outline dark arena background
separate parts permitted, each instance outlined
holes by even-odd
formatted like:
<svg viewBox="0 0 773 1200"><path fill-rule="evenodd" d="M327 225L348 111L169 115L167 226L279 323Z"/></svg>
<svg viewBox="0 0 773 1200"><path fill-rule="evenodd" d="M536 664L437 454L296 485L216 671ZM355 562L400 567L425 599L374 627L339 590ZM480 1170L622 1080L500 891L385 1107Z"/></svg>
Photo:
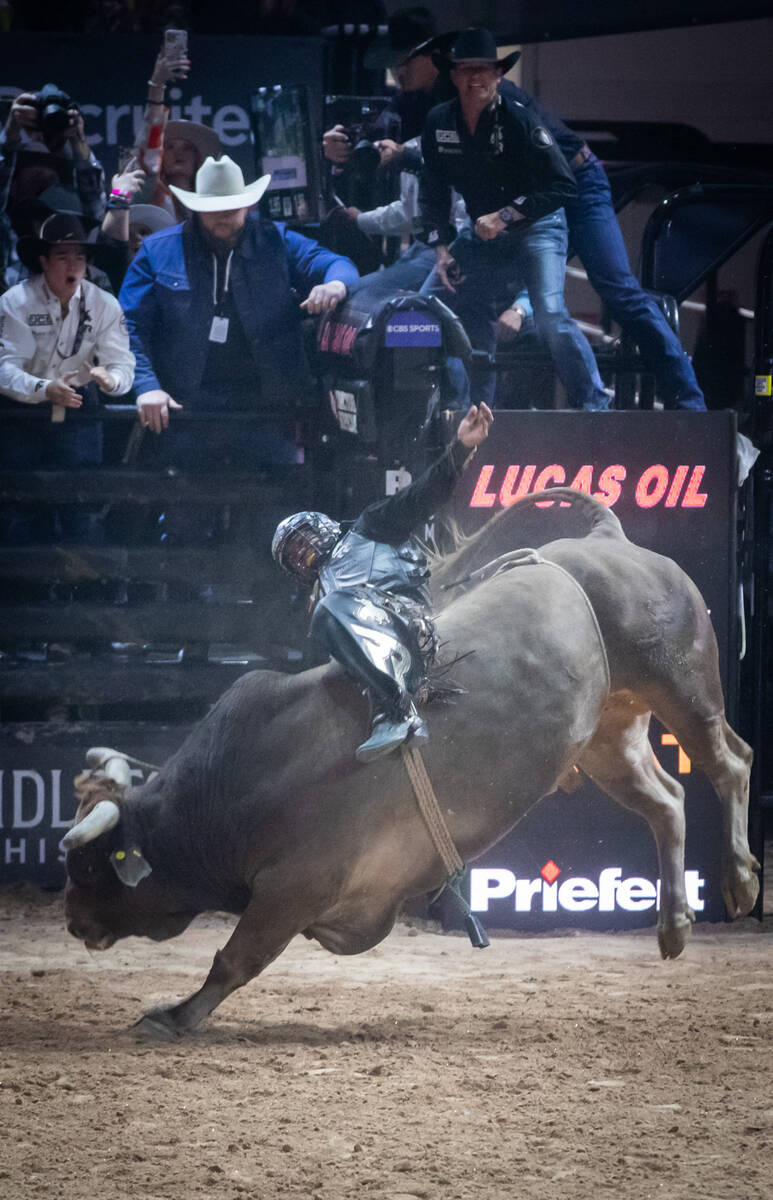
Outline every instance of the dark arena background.
<svg viewBox="0 0 773 1200"><path fill-rule="evenodd" d="M139 425L135 390L66 412L67 430L102 432L99 463L47 461L9 449L49 437L52 407L0 396L0 1114L2 1200L304 1198L407 1200L651 1198L769 1200L773 1188L771 815L773 811L773 593L773 116L767 75L773 44L770 5L689 0L640 4L430 1L409 27L448 35L474 24L491 27L501 54L521 50L507 77L566 125L603 163L631 267L690 357L707 411L675 408L646 353L598 295L570 244L564 297L599 369L611 411L573 410L529 314L517 334L500 325L495 352L475 349L453 309L419 291L420 275L393 272L416 252L416 227L358 221L410 194L405 171L379 165L374 140L407 140L410 104L392 121L400 64L373 53L396 36L404 6L394 0L185 3L0 0L0 300L26 277L16 247L52 212L76 213L101 241L69 159L53 179L45 147L18 152L12 132L15 99L52 83L79 107L87 149L102 167L107 196L139 148L154 150L145 90L167 30L185 31L191 70L162 86L168 121L202 125L250 181L272 175L257 211L354 262L365 280L333 312L303 315L304 390L289 409L264 387L247 411L187 402L160 437ZM385 941L351 958L297 936L261 978L246 984L189 1035L156 1042L132 1027L149 1008L175 1002L201 986L236 917L208 911L175 940L126 939L99 955L66 932L63 837L75 819L74 781L91 746L115 747L132 756L132 782L146 783L230 685L255 668L295 675L318 662L308 638L308 593L272 563L269 544L278 520L297 509L319 509L344 522L416 478L456 435L459 400L456 364L477 389L494 379L494 422L445 511L419 532L440 553L530 492L571 485L611 508L631 541L674 559L698 586L713 620L728 721L754 750L747 836L760 866L760 895L751 915L730 923L722 890L722 816L713 789L669 731L652 720L652 755L686 789L686 893L697 919L682 957L661 963L655 929L660 903L659 861L649 827L585 779L543 798L505 837L466 866L459 890L492 939L483 955L469 945L459 904L445 892L411 901ZM523 510L519 544L534 547L583 532L562 504ZM280 421L293 446L281 461L249 461L250 438ZM356 154L343 168L322 154L323 134L340 125ZM104 265L101 285L117 294L131 257L126 246ZM197 450L189 462L156 452L182 433ZM279 305L270 279L258 302L270 314ZM3 318L0 354L15 355ZM312 865L292 882L302 898ZM316 731L302 728L297 745L308 749ZM508 761L506 712L500 761Z"/></svg>

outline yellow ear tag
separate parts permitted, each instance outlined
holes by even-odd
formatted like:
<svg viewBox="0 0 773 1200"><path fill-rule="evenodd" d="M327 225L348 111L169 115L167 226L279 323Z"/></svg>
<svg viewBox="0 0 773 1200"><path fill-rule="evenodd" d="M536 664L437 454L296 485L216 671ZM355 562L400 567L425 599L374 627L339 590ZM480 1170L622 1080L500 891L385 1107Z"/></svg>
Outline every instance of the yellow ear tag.
<svg viewBox="0 0 773 1200"><path fill-rule="evenodd" d="M137 849L136 848L132 850L132 853L135 857L140 858L142 857L141 852Z"/></svg>
<svg viewBox="0 0 773 1200"><path fill-rule="evenodd" d="M121 850L118 850L115 855L116 859L123 860L126 856L125 851Z"/></svg>

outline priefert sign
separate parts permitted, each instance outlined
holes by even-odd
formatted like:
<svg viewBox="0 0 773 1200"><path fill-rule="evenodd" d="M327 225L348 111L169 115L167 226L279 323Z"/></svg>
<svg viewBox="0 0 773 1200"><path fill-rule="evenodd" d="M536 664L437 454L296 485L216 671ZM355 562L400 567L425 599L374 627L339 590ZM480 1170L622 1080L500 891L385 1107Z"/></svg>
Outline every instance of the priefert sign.
<svg viewBox="0 0 773 1200"><path fill-rule="evenodd" d="M519 877L509 869L488 867L470 869L470 904L473 912L492 913L495 920L497 910L502 911L502 905L491 908L491 901L509 901L508 908L518 913L581 913L594 909L602 913L612 913L619 910L634 913L659 908L660 882L637 876L624 877L621 867L609 867L602 869L596 879L571 874L559 882L561 869L550 859L536 878ZM705 904L702 892L706 882L698 870L687 870L684 875L688 903L695 912L702 912Z"/></svg>

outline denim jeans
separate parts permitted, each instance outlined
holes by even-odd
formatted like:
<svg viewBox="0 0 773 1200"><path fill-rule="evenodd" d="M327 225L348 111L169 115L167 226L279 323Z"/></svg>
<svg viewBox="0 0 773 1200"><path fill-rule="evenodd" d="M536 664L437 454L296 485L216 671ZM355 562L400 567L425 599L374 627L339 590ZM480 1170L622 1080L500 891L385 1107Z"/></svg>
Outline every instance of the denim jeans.
<svg viewBox="0 0 773 1200"><path fill-rule="evenodd" d="M608 409L611 401L604 391L590 345L568 313L563 295L568 234L563 210L558 210L520 229L483 243L468 230L458 236L449 248L464 277L455 294L448 293L434 270L420 291L438 295L457 312L475 349L493 353L496 342L496 324L504 296L511 298L513 280L522 280L528 289L537 330L549 348L556 370L572 407L596 410ZM495 389L495 373L489 371L473 379L473 402L492 402Z"/></svg>
<svg viewBox="0 0 773 1200"><path fill-rule="evenodd" d="M436 256L433 249L418 241L411 244L391 265L371 274L363 276L350 291L358 291L377 282L379 289L399 291L419 291L434 267Z"/></svg>
<svg viewBox="0 0 773 1200"><path fill-rule="evenodd" d="M585 269L590 283L604 302L615 321L633 337L643 357L654 374L657 392L667 409L705 410L705 402L690 360L653 297L646 292L632 273L621 231L614 211L608 179L600 162L593 156L574 172L579 192L566 206L571 254L577 254Z"/></svg>

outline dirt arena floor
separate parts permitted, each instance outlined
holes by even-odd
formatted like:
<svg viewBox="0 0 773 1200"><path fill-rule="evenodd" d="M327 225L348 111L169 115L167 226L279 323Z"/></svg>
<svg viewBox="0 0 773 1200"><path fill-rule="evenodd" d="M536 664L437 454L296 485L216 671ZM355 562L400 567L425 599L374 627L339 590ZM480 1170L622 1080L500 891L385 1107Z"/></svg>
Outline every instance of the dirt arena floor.
<svg viewBox="0 0 773 1200"><path fill-rule="evenodd" d="M372 1197L385 1200L590 1200L607 1196L618 1199L771 1200L773 1188L773 921L697 927L687 953L674 963L661 963L654 933L496 938L486 952L472 950L467 940L401 925L383 945L354 959L338 958L299 938L261 978L229 999L197 1033L175 1044L142 1042L127 1029L147 1006L184 996L200 984L231 923L217 916L202 919L180 938L161 947L133 939L93 956L64 932L61 898L24 889L0 895L0 1145L0 1197L5 1200L45 1197L66 1200L154 1200Z"/></svg>

